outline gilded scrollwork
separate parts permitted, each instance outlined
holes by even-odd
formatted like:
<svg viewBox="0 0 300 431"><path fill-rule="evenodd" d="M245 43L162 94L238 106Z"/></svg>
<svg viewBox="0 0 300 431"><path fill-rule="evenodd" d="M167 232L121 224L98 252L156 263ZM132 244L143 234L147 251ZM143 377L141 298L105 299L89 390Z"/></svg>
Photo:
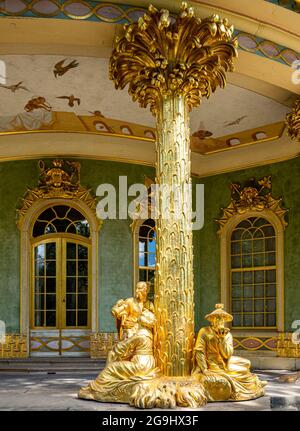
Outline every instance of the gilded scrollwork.
<svg viewBox="0 0 300 431"><path fill-rule="evenodd" d="M40 170L39 175L38 187L31 189L27 189L21 201L20 207L17 211L17 217L18 225L20 226L26 213L35 202L41 199L51 199L55 198L72 199L76 199L82 201L91 209L95 212L97 203L96 199L93 195L91 190L80 185L80 162L56 159L46 164L44 161L40 160L38 165Z"/></svg>
<svg viewBox="0 0 300 431"><path fill-rule="evenodd" d="M269 209L277 215L281 222L284 228L288 225L285 219L288 210L282 207L281 203L282 201L282 197L277 199L272 196L270 191L272 188L271 176L267 176L257 181L253 178L247 181L246 185L243 188L241 184L236 183L232 183L230 187L231 189L231 200L229 204L226 208L222 208L222 217L216 220L220 227L218 233L220 234L223 228L232 217L237 214L243 214L250 211L262 211L265 209Z"/></svg>
<svg viewBox="0 0 300 431"><path fill-rule="evenodd" d="M289 136L293 139L297 139L297 137L299 141L300 131L300 99L298 99L295 104L291 112L286 115L286 120L287 132Z"/></svg>

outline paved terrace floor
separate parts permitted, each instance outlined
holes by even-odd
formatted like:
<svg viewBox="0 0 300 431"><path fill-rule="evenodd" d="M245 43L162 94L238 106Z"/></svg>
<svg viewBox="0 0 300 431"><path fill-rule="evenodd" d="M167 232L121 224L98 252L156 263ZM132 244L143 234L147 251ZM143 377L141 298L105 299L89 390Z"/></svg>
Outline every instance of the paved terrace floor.
<svg viewBox="0 0 300 431"><path fill-rule="evenodd" d="M63 411L112 411L137 410L123 404L112 404L81 400L77 398L78 389L83 386L96 377L98 373L94 371L81 373L75 371L63 372L58 371L54 374L49 374L46 372L0 372L0 411L13 411L17 410L26 411L52 411L56 410ZM209 403L206 406L195 410L217 411L270 410L300 410L300 381L294 384L282 383L278 382L278 377L285 371L267 371L257 373L263 379L268 381L266 396L255 400L244 402L229 402ZM185 409L181 408L176 410L184 411Z"/></svg>

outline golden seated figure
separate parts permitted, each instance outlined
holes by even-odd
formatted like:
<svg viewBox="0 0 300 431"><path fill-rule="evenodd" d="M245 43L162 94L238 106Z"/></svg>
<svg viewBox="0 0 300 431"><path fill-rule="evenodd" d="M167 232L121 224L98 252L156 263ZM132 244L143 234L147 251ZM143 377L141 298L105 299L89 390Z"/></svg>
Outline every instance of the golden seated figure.
<svg viewBox="0 0 300 431"><path fill-rule="evenodd" d="M90 383L87 387L81 388L78 395L81 398L105 402L119 402L130 403L132 394L137 383L154 379L160 375L160 371L155 365L155 360L153 354L153 334L152 330L156 320L154 315L150 310L144 309L141 314L138 320L138 330L128 338L118 342L109 353L106 366L96 379Z"/></svg>
<svg viewBox="0 0 300 431"><path fill-rule="evenodd" d="M205 389L205 394L208 401L239 401L252 399L265 395L264 387L267 382L260 381L258 377L250 372L251 362L244 358L233 356L233 338L229 329L225 327L225 322L232 321L233 317L223 309L223 304L216 304L215 309L213 312L205 316L211 325L200 329L194 349L192 375L197 377Z"/></svg>

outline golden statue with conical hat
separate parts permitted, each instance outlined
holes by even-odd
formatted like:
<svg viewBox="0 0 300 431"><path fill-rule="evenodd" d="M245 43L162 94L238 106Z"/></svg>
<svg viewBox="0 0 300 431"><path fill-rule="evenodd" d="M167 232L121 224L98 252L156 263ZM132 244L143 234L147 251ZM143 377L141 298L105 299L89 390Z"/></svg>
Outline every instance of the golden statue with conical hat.
<svg viewBox="0 0 300 431"><path fill-rule="evenodd" d="M223 308L223 304L216 304L214 311L204 317L210 322L210 326L200 329L194 349L193 364L192 375L199 377L199 382L204 385L206 395L209 401L222 401L226 400L237 401L248 400L262 396L265 392L264 390L265 382L260 381L258 377L250 372L251 362L244 358L233 356L233 338L229 329L225 327L225 323L233 320L233 316L226 312Z"/></svg>

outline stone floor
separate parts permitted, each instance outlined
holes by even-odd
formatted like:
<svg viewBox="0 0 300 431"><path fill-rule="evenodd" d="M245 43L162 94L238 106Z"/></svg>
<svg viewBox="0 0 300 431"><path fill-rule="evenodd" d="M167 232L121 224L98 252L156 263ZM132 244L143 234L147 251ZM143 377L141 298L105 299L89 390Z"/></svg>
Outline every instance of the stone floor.
<svg viewBox="0 0 300 431"><path fill-rule="evenodd" d="M76 395L79 388L96 377L97 373L93 371L89 373L67 372L58 372L55 374L48 374L45 372L15 373L4 372L0 373L0 411L23 410L48 410L107 411L112 411L137 410L123 404L104 404L91 401L79 400ZM278 382L278 378L284 371L265 371L257 374L259 374L261 378L268 381L267 391L266 396L256 400L244 402L210 403L198 410L213 411L217 411L232 410L236 411L247 410L270 410L274 409L289 410L300 410L300 380L295 384L283 384ZM187 409L177 409L183 411Z"/></svg>

